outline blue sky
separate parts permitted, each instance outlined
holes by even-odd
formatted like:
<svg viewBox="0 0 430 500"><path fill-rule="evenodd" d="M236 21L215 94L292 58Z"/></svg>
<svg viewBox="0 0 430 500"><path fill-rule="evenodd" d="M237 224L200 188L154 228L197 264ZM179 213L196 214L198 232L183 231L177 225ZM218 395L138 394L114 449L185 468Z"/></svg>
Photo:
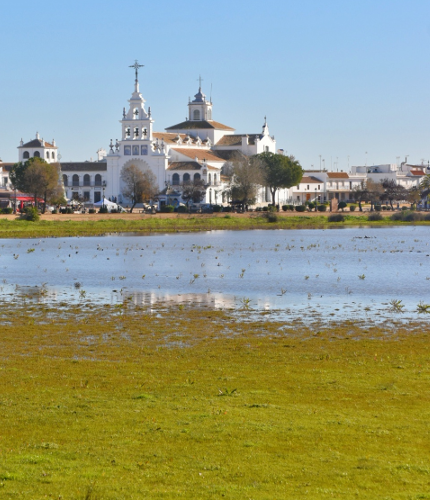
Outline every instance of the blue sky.
<svg viewBox="0 0 430 500"><path fill-rule="evenodd" d="M202 2L93 0L69 2L17 0L2 7L0 66L2 72L0 107L0 158L4 161L16 161L19 139L32 140L37 130L45 140L56 139L63 161L81 161L96 157L96 150L119 137L121 116L133 89L134 73L129 67L137 59L146 66L140 72L140 89L152 111L156 130L160 131L186 118L188 98L197 92L199 74L203 79L203 91L209 96L212 83L214 119L233 127L240 133L260 132L266 114L270 131L276 137L278 147L297 157L304 168L319 167L321 154L327 168L347 170L348 165L360 164L370 164L393 162L408 155L411 162L430 161L430 78L429 63L430 41L430 2L426 0L319 1L307 0L226 1Z"/></svg>

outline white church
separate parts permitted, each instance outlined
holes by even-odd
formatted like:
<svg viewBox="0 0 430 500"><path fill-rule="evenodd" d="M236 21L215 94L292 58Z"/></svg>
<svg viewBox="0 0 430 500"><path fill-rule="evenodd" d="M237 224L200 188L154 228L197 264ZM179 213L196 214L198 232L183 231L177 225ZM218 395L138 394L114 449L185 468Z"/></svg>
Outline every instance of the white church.
<svg viewBox="0 0 430 500"><path fill-rule="evenodd" d="M108 154L99 149L99 160L95 162L61 163L61 167L65 192L67 199L77 198L95 203L101 200L104 194L106 198L115 199L124 206L131 201L124 198L121 174L123 167L133 164L143 171L150 170L156 177L160 194L158 198L161 204L176 204L180 202L181 184L198 179L203 180L207 187L204 203L220 204L227 201L223 195L226 188L221 170L225 163L243 155L252 155L267 151L276 152L276 143L274 137L270 136L266 120L261 133L243 134L238 135L233 128L213 120L213 105L202 92L201 85L194 99L188 103L188 119L182 122L167 128L165 132L154 132L154 122L150 107L146 108L146 102L139 89L138 72L139 66L136 61L134 90L128 102L128 109L124 108L120 128L120 140L110 142ZM56 147L54 140L52 144L45 143L38 150L39 155L52 161L55 155L51 149ZM30 148L33 142L20 145L20 160L34 155L36 151ZM265 191L262 187L262 195L265 199Z"/></svg>

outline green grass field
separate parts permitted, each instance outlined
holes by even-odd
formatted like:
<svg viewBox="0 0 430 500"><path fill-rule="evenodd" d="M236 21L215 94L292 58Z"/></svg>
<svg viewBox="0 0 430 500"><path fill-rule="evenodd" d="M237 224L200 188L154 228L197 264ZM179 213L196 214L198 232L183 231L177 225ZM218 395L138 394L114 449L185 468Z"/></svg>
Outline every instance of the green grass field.
<svg viewBox="0 0 430 500"><path fill-rule="evenodd" d="M367 215L352 215L345 213L345 220L341 222L328 222L328 215L307 215L287 216L279 214L275 222L269 222L265 215L253 214L249 217L238 217L233 214L228 214L221 216L212 216L204 215L188 216L180 215L170 218L163 218L156 215L140 219L127 219L127 215L118 215L118 218L101 219L95 219L88 216L88 220L73 220L73 216L64 216L64 220L50 220L46 218L36 222L0 217L0 238L30 238L76 236L90 236L121 232L132 232L146 234L160 232L188 232L218 230L277 229L321 228L364 225L371 226L410 225L411 222L395 221L385 218L381 221L368 221ZM430 221L412 223L430 225Z"/></svg>
<svg viewBox="0 0 430 500"><path fill-rule="evenodd" d="M251 322L247 312L194 309L185 306L151 309L134 307L127 302L118 306L72 305L61 308L25 301L19 305L3 304L1 309L0 362L0 498L9 499L240 499L377 499L430 499L430 368L429 333L427 325L363 328L353 324L308 327L280 322L263 314Z"/></svg>

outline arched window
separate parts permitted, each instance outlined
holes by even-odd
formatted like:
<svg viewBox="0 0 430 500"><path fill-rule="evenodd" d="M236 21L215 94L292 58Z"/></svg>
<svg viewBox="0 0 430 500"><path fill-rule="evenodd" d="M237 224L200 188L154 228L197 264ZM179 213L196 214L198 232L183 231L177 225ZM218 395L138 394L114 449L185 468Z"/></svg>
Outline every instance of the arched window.
<svg viewBox="0 0 430 500"><path fill-rule="evenodd" d="M95 177L95 186L101 186L102 182L102 179L100 174L96 174Z"/></svg>
<svg viewBox="0 0 430 500"><path fill-rule="evenodd" d="M208 109L208 120L212 120L212 110L210 109Z"/></svg>
<svg viewBox="0 0 430 500"><path fill-rule="evenodd" d="M217 175L215 172L214 177L214 183L216 186L217 182Z"/></svg>
<svg viewBox="0 0 430 500"><path fill-rule="evenodd" d="M40 152L39 151L35 151L34 156L35 157L40 158Z"/></svg>
<svg viewBox="0 0 430 500"><path fill-rule="evenodd" d="M55 154L53 151L51 154L52 159L55 159Z"/></svg>
<svg viewBox="0 0 430 500"><path fill-rule="evenodd" d="M23 158L25 159L29 159L30 156L28 151L25 151L23 154Z"/></svg>
<svg viewBox="0 0 430 500"><path fill-rule="evenodd" d="M72 185L75 187L79 187L79 176L76 174L74 174L72 180Z"/></svg>
<svg viewBox="0 0 430 500"><path fill-rule="evenodd" d="M190 180L190 174L186 173L183 176L183 180L184 184L185 182L189 182Z"/></svg>
<svg viewBox="0 0 430 500"><path fill-rule="evenodd" d="M48 150L46 153L46 158L49 159L50 157Z"/></svg>
<svg viewBox="0 0 430 500"><path fill-rule="evenodd" d="M144 139L145 138L147 137L147 128L143 128L143 129L142 133Z"/></svg>
<svg viewBox="0 0 430 500"><path fill-rule="evenodd" d="M208 177L208 183L210 186L211 182L211 175L209 172Z"/></svg>
<svg viewBox="0 0 430 500"><path fill-rule="evenodd" d="M200 111L198 110L194 110L193 113L193 120L200 120Z"/></svg>
<svg viewBox="0 0 430 500"><path fill-rule="evenodd" d="M200 174L199 173L195 173L194 176L194 181L200 180L201 178Z"/></svg>
<svg viewBox="0 0 430 500"><path fill-rule="evenodd" d="M68 176L65 174L63 174L63 183L66 188L68 185Z"/></svg>
<svg viewBox="0 0 430 500"><path fill-rule="evenodd" d="M174 175L173 173L172 180L172 184L175 185L179 185L180 181L180 179L179 174L175 173Z"/></svg>
<svg viewBox="0 0 430 500"><path fill-rule="evenodd" d="M139 127L135 127L134 130L134 137L137 138L139 137Z"/></svg>
<svg viewBox="0 0 430 500"><path fill-rule="evenodd" d="M90 186L90 178L89 174L85 174L84 177L84 181L83 179L84 185L85 186Z"/></svg>

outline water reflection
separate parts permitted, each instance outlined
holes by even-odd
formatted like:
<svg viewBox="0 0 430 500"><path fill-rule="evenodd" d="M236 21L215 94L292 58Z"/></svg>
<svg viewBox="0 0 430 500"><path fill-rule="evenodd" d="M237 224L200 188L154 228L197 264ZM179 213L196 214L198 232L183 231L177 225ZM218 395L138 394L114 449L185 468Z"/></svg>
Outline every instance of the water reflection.
<svg viewBox="0 0 430 500"><path fill-rule="evenodd" d="M40 240L2 240L0 247L0 266L3 282L0 288L0 297L4 300L35 300L43 302L79 302L118 303L129 301L137 306L148 306L192 304L210 308L227 308L254 311L274 311L289 321L298 318L355 319L389 317L389 304L392 299L402 300L406 313L404 317L416 319L417 304L430 302L430 269L429 228L425 226L382 228L357 228L322 230L250 231L239 232L217 231L203 233L142 236L128 235L113 235L105 237L44 239Z"/></svg>

